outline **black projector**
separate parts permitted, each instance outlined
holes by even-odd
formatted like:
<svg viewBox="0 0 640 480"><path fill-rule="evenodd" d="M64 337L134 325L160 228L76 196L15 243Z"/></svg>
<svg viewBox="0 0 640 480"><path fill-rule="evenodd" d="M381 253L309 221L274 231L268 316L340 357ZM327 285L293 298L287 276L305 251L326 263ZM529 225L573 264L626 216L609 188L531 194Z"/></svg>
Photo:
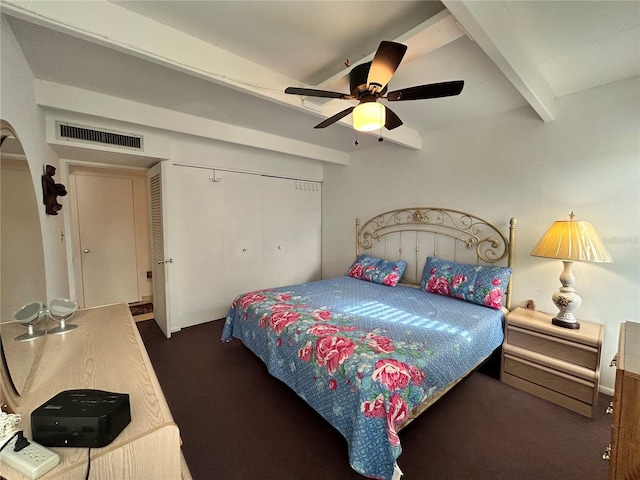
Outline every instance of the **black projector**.
<svg viewBox="0 0 640 480"><path fill-rule="evenodd" d="M32 439L43 446L58 447L103 447L112 442L117 436L131 421L129 395L88 389L62 391L32 412L31 417Z"/></svg>

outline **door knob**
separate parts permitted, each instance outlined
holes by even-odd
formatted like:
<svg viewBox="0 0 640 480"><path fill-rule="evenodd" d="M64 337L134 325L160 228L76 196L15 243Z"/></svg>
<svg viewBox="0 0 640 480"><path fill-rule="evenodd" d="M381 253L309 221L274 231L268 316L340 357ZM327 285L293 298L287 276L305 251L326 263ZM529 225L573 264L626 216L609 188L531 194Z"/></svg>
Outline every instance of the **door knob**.
<svg viewBox="0 0 640 480"><path fill-rule="evenodd" d="M86 253L90 253L90 250L88 249L84 249L83 252Z"/></svg>

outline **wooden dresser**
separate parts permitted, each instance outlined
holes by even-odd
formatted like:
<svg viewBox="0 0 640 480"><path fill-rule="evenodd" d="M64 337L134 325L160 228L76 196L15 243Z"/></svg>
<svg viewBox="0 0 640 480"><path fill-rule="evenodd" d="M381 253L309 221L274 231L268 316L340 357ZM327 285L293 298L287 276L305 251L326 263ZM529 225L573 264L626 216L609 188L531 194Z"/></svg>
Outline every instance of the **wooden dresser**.
<svg viewBox="0 0 640 480"><path fill-rule="evenodd" d="M615 390L612 405L613 414L611 442L609 454L605 453L605 458L610 457L609 480L633 480L640 479L640 323L634 322L627 322L620 325L618 353L612 364L616 366Z"/></svg>
<svg viewBox="0 0 640 480"><path fill-rule="evenodd" d="M501 380L516 387L587 416L592 417L597 403L599 385L601 352L604 330L603 325L580 320L581 329L569 329L556 326L551 323L552 315L518 307L507 315L506 332L502 355Z"/></svg>
<svg viewBox="0 0 640 480"><path fill-rule="evenodd" d="M91 448L90 479L149 479L178 480L191 478L180 447L181 443L179 430L173 419L141 338L126 304L118 304L80 310L68 321L79 327L64 334L46 336L22 393L19 397L7 382L6 371L2 372L2 399L11 410L22 415L22 421L19 426L31 440L30 412L61 391L88 388L130 394L131 421L112 443L102 448ZM61 456L61 463L45 474L41 479L63 479L76 480L85 478L89 451L87 448L51 448ZM0 475L12 480L20 480L28 478L3 463L0 466Z"/></svg>

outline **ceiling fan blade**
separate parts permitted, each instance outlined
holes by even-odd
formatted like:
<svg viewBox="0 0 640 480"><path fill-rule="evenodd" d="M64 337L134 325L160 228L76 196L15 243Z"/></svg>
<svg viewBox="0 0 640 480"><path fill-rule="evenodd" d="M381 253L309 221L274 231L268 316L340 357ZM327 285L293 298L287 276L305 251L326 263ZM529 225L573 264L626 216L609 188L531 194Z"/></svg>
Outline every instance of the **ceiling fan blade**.
<svg viewBox="0 0 640 480"><path fill-rule="evenodd" d="M407 46L399 43L387 41L382 41L377 50L370 68L367 82L370 88L373 86L376 92L380 92L387 84L400 64L407 50Z"/></svg>
<svg viewBox="0 0 640 480"><path fill-rule="evenodd" d="M328 98L349 99L354 98L350 95L337 92L327 91L307 88L287 87L283 93L290 94L318 97Z"/></svg>
<svg viewBox="0 0 640 480"><path fill-rule="evenodd" d="M385 106L385 125L384 125L387 130L391 130L400 126L404 123L402 121L392 110Z"/></svg>
<svg viewBox="0 0 640 480"><path fill-rule="evenodd" d="M464 81L460 80L458 81L444 82L412 87L391 92L388 93L385 98L389 101L398 101L415 100L454 96L460 94L464 85Z"/></svg>
<svg viewBox="0 0 640 480"><path fill-rule="evenodd" d="M355 106L352 106L336 114L320 123L313 128L317 129L322 128L329 126L343 118L349 114L354 110Z"/></svg>

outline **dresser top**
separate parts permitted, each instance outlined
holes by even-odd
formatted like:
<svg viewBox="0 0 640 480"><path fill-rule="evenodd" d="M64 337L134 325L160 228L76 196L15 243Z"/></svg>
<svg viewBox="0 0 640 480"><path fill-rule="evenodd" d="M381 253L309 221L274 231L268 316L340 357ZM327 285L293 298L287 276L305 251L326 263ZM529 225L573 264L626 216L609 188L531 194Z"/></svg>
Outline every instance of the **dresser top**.
<svg viewBox="0 0 640 480"><path fill-rule="evenodd" d="M114 442L123 443L151 429L174 422L137 329L126 304L111 305L78 310L69 321L79 327L61 335L47 335L43 337L43 344L21 395L13 397L9 403L11 409L23 415L23 419L28 419L31 412L50 398L64 390L88 388L120 393L128 393L130 397L132 421ZM31 437L30 424L24 421L21 425L27 436Z"/></svg>
<svg viewBox="0 0 640 480"><path fill-rule="evenodd" d="M601 345L604 331L604 326L601 324L579 320L580 325L580 329L572 329L556 326L551 323L553 315L543 312L517 307L507 315L507 320L509 325L514 325L524 328L567 340L597 347Z"/></svg>
<svg viewBox="0 0 640 480"><path fill-rule="evenodd" d="M163 468L175 469L161 478L179 478L179 434L139 333L126 304L115 304L77 311L68 321L78 327L62 335L46 335L22 394L11 398L10 408L23 416L20 427L28 438L32 438L29 416L32 411L61 391L87 388L129 394L131 415L131 421L109 445L91 450L91 478L159 478L157 471ZM45 474L45 478L84 478L88 455L86 447L50 447L61 456L60 464ZM5 464L0 462L0 476L12 479L28 479ZM162 458L152 461L141 459L139 451L155 449Z"/></svg>

